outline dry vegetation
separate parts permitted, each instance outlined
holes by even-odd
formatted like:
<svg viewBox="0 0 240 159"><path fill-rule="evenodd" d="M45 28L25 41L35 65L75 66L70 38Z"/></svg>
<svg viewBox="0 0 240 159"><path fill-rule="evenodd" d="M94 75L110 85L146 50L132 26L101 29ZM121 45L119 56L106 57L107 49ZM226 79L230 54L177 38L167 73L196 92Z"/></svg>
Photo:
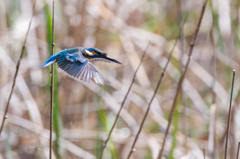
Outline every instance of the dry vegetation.
<svg viewBox="0 0 240 159"><path fill-rule="evenodd" d="M153 102L135 146L135 151L131 154L131 159L144 159L157 158L162 145L178 83L186 65L191 40L198 23L204 1L178 0L147 0L55 0L55 53L66 48L77 47L95 47L106 52L123 63L123 65L97 62L95 65L111 84L102 86L94 83L85 83L69 76L55 66L53 122L53 153L52 158L61 158L68 159L83 158L90 159L99 158L105 141L132 80L133 75L139 64L144 51L150 41L150 43L129 95L125 103L111 137L103 154L103 159L118 159L127 158L134 140L167 60L176 40L178 40L165 74ZM236 158L240 132L240 112L239 108L240 96L239 60L240 42L240 0L235 0L209 0L202 21L193 51L187 73L184 79L177 101L165 147L163 153L163 158L176 159L184 159L203 158L204 153L206 158L224 158L225 142L228 135L228 158ZM0 158L15 159L20 159L48 158L49 148L50 100L49 82L50 84L49 68L40 68L51 54L52 28L52 0L37 0L33 19L26 44L26 49L23 56L9 107L8 114L0 140ZM10 92L16 67L33 11L33 0L0 0L0 119L2 119ZM232 111L229 123L230 130L227 136L228 112L230 100L233 68L236 70L235 83L232 96ZM181 32L180 26L188 14L186 21Z"/></svg>

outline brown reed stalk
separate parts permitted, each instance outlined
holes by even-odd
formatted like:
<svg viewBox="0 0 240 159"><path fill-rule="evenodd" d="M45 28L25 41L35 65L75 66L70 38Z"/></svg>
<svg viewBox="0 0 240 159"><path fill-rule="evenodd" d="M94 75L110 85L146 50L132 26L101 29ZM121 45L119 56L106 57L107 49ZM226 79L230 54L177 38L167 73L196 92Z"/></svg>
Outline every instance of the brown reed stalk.
<svg viewBox="0 0 240 159"><path fill-rule="evenodd" d="M152 102L155 97L155 96L160 85L163 77L164 77L167 67L170 61L172 55L177 43L179 38L175 41L175 42L173 47L171 51L166 64L161 74L158 82L153 95L148 105L148 107L146 113L145 113L139 129L133 143L130 151L128 155L127 159L129 159L131 155L135 150L134 148L139 136L145 121L150 109L151 105ZM189 16L187 15L180 29L180 33L179 36L181 36L182 29L187 18Z"/></svg>
<svg viewBox="0 0 240 159"><path fill-rule="evenodd" d="M205 10L208 0L206 0L202 8L201 14L199 19L198 22L195 33L194 34L191 41L190 46L188 57L187 63L185 67L185 69L178 83L177 89L172 106L169 117L169 120L162 145L162 147L158 156L158 159L161 159L162 157L165 144L166 140L168 134L172 119L176 106L177 101L179 93L182 87L182 84L186 75L191 58L194 46L195 46L196 40L200 27Z"/></svg>
<svg viewBox="0 0 240 159"><path fill-rule="evenodd" d="M36 0L35 0L33 4L33 10L32 17L31 17L27 32L24 40L22 48L21 53L16 66L16 70L14 76L12 85L10 93L8 99L5 110L1 125L0 132L0 137L2 132L2 131L5 121L7 118L7 114L9 107L10 101L12 96L13 90L15 86L16 80L18 73L20 65L23 55L24 51L25 51L27 38L30 30L31 24L35 13L34 9L35 11Z"/></svg>
<svg viewBox="0 0 240 159"><path fill-rule="evenodd" d="M225 150L224 159L227 159L227 150L228 140L230 125L231 114L232 100L233 90L235 78L235 72L237 71L233 70L232 84L231 89L230 102L228 115L227 130L226 139L225 146Z"/></svg>
<svg viewBox="0 0 240 159"><path fill-rule="evenodd" d="M239 141L238 143L237 154L236 159L238 159L239 155L240 143Z"/></svg>
<svg viewBox="0 0 240 159"><path fill-rule="evenodd" d="M103 145L103 150L102 148L101 154L99 158L100 159L102 159L103 154L104 150L105 149L110 138L114 128L116 124L122 109L129 94L133 84L136 78L136 75L142 63L147 50L150 44L150 42L149 42L143 54L140 62L138 66L133 75L132 81L124 98L123 103L122 101L121 106L119 110L113 125L110 131L108 136Z"/></svg>
<svg viewBox="0 0 240 159"><path fill-rule="evenodd" d="M55 63L51 64L51 69L50 74L51 78L50 93L50 133L49 148L49 159L53 158L52 157L52 135L53 119L53 98L54 94L53 96L54 90L53 92L54 87L53 83L54 79L54 73L53 66L54 68L54 64ZM54 45L54 0L53 0L52 13L52 48L51 52L52 54L50 55L53 55L55 43Z"/></svg>

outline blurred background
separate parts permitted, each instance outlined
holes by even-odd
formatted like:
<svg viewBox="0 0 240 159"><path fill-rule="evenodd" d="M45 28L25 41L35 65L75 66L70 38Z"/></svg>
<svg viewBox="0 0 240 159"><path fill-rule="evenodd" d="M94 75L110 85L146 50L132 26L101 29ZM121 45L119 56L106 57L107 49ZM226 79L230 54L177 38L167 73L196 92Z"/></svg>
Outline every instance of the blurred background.
<svg viewBox="0 0 240 159"><path fill-rule="evenodd" d="M139 63L147 44L151 41L142 65L137 74L135 83L121 113L116 127L104 153L104 159L119 159L126 158L150 100L174 43L178 38L178 42L161 85L153 102L150 111L136 145L136 150L132 155L132 159L147 159L156 158L159 152L167 125L169 114L176 91L176 87L187 59L187 55L191 38L195 31L204 1L179 0L55 0L55 53L67 48L78 47L95 47L106 52L112 57L122 62L123 64L97 62L93 63L106 79L111 80L111 85L98 85L93 82L85 83L71 77L55 66L54 111L53 125L54 129L54 158L74 159L79 158L85 158L90 159L99 157L103 144L111 127L132 79L133 74ZM237 145L240 140L240 108L239 80L240 20L240 0L209 0L202 22L187 75L184 81L182 89L177 105L169 135L167 139L164 154L164 158L188 159L203 158L203 149L205 149L207 158L223 158L232 74L232 69L236 69L236 76L233 97L233 104L230 128L228 158L236 158ZM41 68L42 64L48 59L51 53L51 36L52 0L37 0L34 16L27 42L27 46L21 64L10 106L8 115L0 141L0 158L15 159L21 159L48 158L49 141L50 96L49 87L50 80L48 68ZM22 46L33 11L33 0L0 0L0 113L2 117L10 91L17 61L20 55ZM186 22L180 34L180 26L188 14Z"/></svg>

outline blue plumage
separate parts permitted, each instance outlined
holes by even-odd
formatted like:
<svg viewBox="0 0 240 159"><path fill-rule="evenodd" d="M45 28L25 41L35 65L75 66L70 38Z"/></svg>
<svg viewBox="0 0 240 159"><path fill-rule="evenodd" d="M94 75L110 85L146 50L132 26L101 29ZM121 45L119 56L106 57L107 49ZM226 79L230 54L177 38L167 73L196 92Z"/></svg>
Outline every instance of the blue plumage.
<svg viewBox="0 0 240 159"><path fill-rule="evenodd" d="M108 56L107 53L102 51L95 48L89 48L77 47L75 48L67 49L53 55L46 61L42 67L45 67L51 65L52 63L57 62L58 67L59 67L70 75L86 82L91 82L89 81L93 78L96 83L99 84L110 84L110 82L103 77L92 63L92 62L97 61L101 61L114 62L119 64L123 64L121 62Z"/></svg>
<svg viewBox="0 0 240 159"><path fill-rule="evenodd" d="M42 67L45 67L50 65L56 61L56 57L57 57L59 53L52 55L43 65Z"/></svg>

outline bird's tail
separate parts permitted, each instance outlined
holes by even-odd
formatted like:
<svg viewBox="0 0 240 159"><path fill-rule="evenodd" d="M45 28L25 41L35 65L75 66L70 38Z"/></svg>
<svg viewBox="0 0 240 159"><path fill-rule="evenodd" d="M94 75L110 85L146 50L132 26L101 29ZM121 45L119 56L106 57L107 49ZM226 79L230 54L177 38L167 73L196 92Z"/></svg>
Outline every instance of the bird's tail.
<svg viewBox="0 0 240 159"><path fill-rule="evenodd" d="M52 55L43 65L42 67L45 67L50 65L55 62L57 57L59 54L59 53Z"/></svg>

